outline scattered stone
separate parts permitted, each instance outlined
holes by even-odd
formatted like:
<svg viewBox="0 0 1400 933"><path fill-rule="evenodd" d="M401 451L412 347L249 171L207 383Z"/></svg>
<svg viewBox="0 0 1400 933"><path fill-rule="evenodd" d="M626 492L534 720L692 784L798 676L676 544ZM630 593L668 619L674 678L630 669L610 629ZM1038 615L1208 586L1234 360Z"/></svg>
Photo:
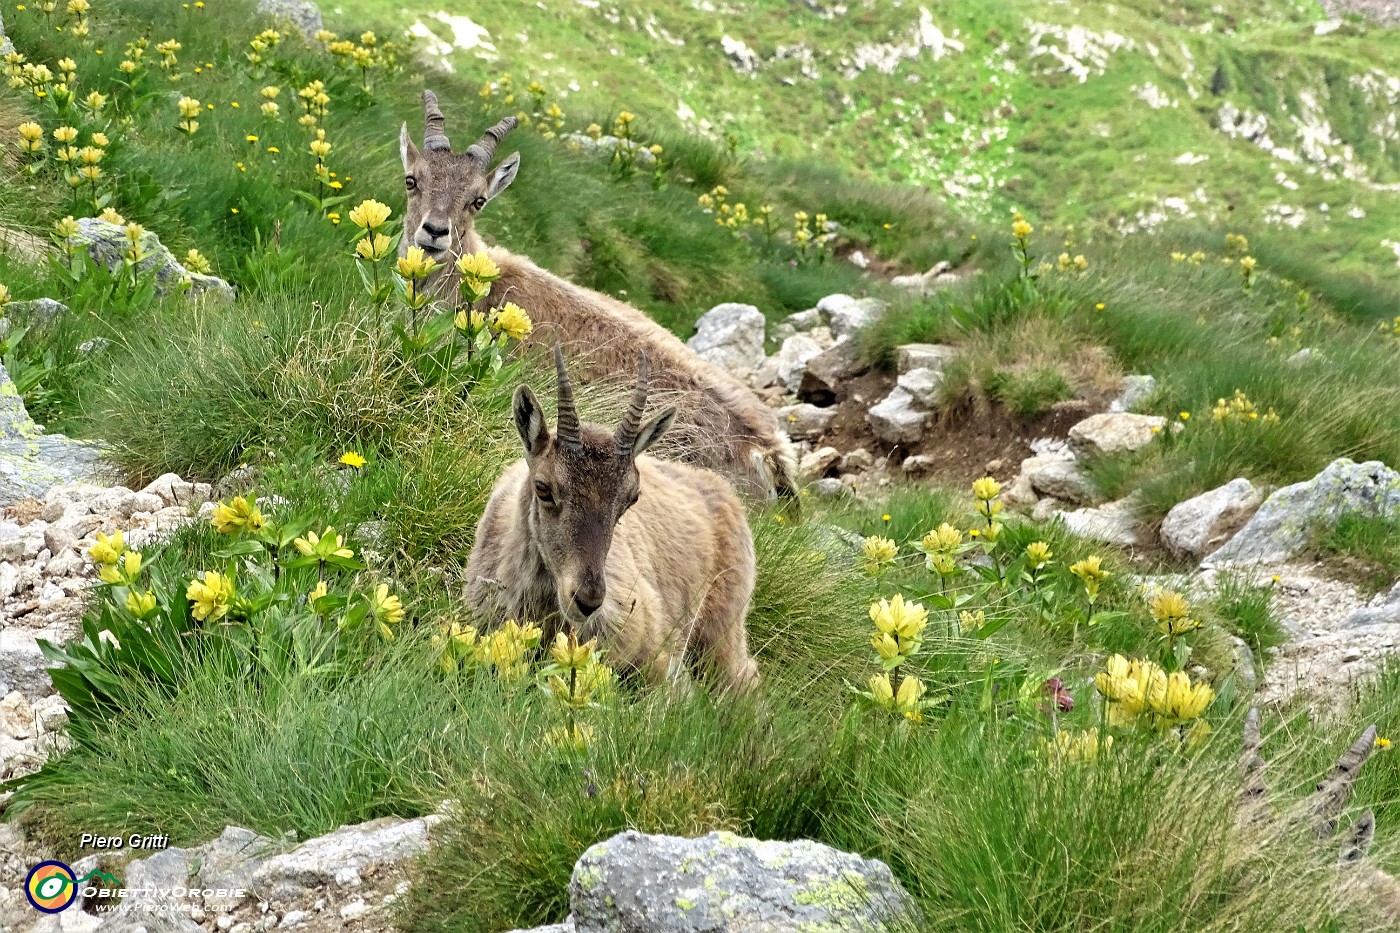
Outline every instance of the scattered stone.
<svg viewBox="0 0 1400 933"><path fill-rule="evenodd" d="M934 472L937 467L937 460L933 456L920 454L908 457L903 462L901 467L903 474L914 477L923 476Z"/></svg>
<svg viewBox="0 0 1400 933"><path fill-rule="evenodd" d="M843 384L849 380L866 372L869 368L860 359L859 353L853 341L846 339L808 360L797 391L800 400L824 407L835 404Z"/></svg>
<svg viewBox="0 0 1400 933"><path fill-rule="evenodd" d="M918 369L926 369L940 373L960 355L959 349L950 345L915 343L902 345L896 348L897 371L902 374Z"/></svg>
<svg viewBox="0 0 1400 933"><path fill-rule="evenodd" d="M41 697L51 692L52 686L47 670L48 664L38 646L35 635L27 630L9 626L0 630L0 695L18 691L27 697Z"/></svg>
<svg viewBox="0 0 1400 933"><path fill-rule="evenodd" d="M697 355L722 369L741 381L748 382L766 359L764 348L766 322L761 312L755 306L738 303L726 303L715 306L696 322L696 334L689 339L688 345Z"/></svg>
<svg viewBox="0 0 1400 933"><path fill-rule="evenodd" d="M835 467L841 456L840 452L835 447L827 446L818 449L802 457L799 466L799 477L809 481L824 477Z"/></svg>
<svg viewBox="0 0 1400 933"><path fill-rule="evenodd" d="M926 368L916 368L899 375L896 384L910 394L918 405L928 411L936 410L942 401L940 389L943 379L942 371Z"/></svg>
<svg viewBox="0 0 1400 933"><path fill-rule="evenodd" d="M1377 460L1359 464L1349 459L1341 458L1334 461L1314 478L1279 489L1270 496L1241 530L1206 559L1209 564L1275 562L1288 560L1308 545L1314 529L1334 525L1343 514L1400 518L1400 475Z"/></svg>
<svg viewBox="0 0 1400 933"><path fill-rule="evenodd" d="M1037 522L1047 522L1051 520L1068 504L1052 497L1048 497L1037 500L1031 512L1032 519Z"/></svg>
<svg viewBox="0 0 1400 933"><path fill-rule="evenodd" d="M791 314L784 320L797 332L809 332L824 325L823 315L819 309L814 308Z"/></svg>
<svg viewBox="0 0 1400 933"><path fill-rule="evenodd" d="M891 280L891 284L896 287L925 293L938 285L944 285L956 280L955 276L947 275L952 267L950 262L940 261L924 273L894 276Z"/></svg>
<svg viewBox="0 0 1400 933"><path fill-rule="evenodd" d="M45 297L26 301L14 301L5 306L6 313L21 319L27 319L44 323L51 323L60 316L70 312L68 306L54 299Z"/></svg>
<svg viewBox="0 0 1400 933"><path fill-rule="evenodd" d="M860 473L871 469L874 464L874 458L870 451L863 448L857 448L846 453L840 461L839 468L842 473Z"/></svg>
<svg viewBox="0 0 1400 933"><path fill-rule="evenodd" d="M197 506L212 499L212 487L206 483L190 483L183 480L176 474L168 473L162 475L142 489L140 493L157 496L163 506Z"/></svg>
<svg viewBox="0 0 1400 933"><path fill-rule="evenodd" d="M1160 536L1163 543L1175 556L1198 560L1217 548L1236 530L1246 522L1263 501L1261 492L1245 478L1238 478L1225 485L1177 504L1169 512L1161 524Z"/></svg>
<svg viewBox="0 0 1400 933"><path fill-rule="evenodd" d="M0 56L7 55L13 52L14 48L11 41L6 34L3 25L3 18L0 16Z"/></svg>
<svg viewBox="0 0 1400 933"><path fill-rule="evenodd" d="M865 298L859 299L843 294L834 294L825 297L818 302L817 308L837 338L848 337L856 331L876 321L888 309L888 303L878 298Z"/></svg>
<svg viewBox="0 0 1400 933"><path fill-rule="evenodd" d="M1102 456L1116 452L1137 450L1149 444L1166 424L1166 419L1160 416L1141 415L1125 412L1110 412L1090 416L1071 427L1068 433L1070 446L1081 456Z"/></svg>
<svg viewBox="0 0 1400 933"><path fill-rule="evenodd" d="M895 445L916 443L922 436L927 413L919 407L913 395L903 386L897 385L887 397L868 410L867 419L878 438L887 443Z"/></svg>
<svg viewBox="0 0 1400 933"><path fill-rule="evenodd" d="M17 690L11 690L0 701L0 735L17 740L28 739L36 729L35 714L23 693Z"/></svg>
<svg viewBox="0 0 1400 933"><path fill-rule="evenodd" d="M1128 375L1123 377L1120 386L1120 395L1110 402L1109 412L1128 412L1149 398L1156 391L1156 382L1155 377L1148 375Z"/></svg>
<svg viewBox="0 0 1400 933"><path fill-rule="evenodd" d="M726 34L721 37L720 43L723 51L730 64L737 73L752 76L759 70L759 59L756 53L741 39L735 39Z"/></svg>
<svg viewBox="0 0 1400 933"><path fill-rule="evenodd" d="M822 408L806 403L801 403L796 405L786 406L775 411L780 425L785 428L790 437L796 440L814 439L824 434L839 413L835 407Z"/></svg>
<svg viewBox="0 0 1400 933"><path fill-rule="evenodd" d="M847 496L853 494L853 489L840 478L822 478L814 482L811 487L815 495L825 498L831 498Z"/></svg>
<svg viewBox="0 0 1400 933"><path fill-rule="evenodd" d="M1083 508L1068 512L1064 511L1057 512L1055 516L1062 520L1067 530L1078 536L1122 547L1132 547L1138 545L1140 530L1135 504L1129 499L1123 499L1095 508Z"/></svg>
<svg viewBox="0 0 1400 933"><path fill-rule="evenodd" d="M1315 358L1321 359L1321 354L1312 348L1305 346L1287 358L1286 362L1292 365L1302 365L1311 361Z"/></svg>
<svg viewBox="0 0 1400 933"><path fill-rule="evenodd" d="M589 848L575 865L569 888L571 914L563 924L535 930L571 930L577 933L616 933L620 931L748 931L768 933L853 930L883 933L908 921L914 905L884 863L836 850L812 841L776 842L747 839L717 831L696 839L648 835L629 830Z"/></svg>
<svg viewBox="0 0 1400 933"><path fill-rule="evenodd" d="M805 373L807 362L822 352L824 348L813 337L803 334L798 334L785 340L780 350L770 362L774 363L776 381L782 385L790 392L796 392Z"/></svg>
<svg viewBox="0 0 1400 933"><path fill-rule="evenodd" d="M847 261L861 269L865 269L869 267L870 261L861 251L856 250L846 256Z"/></svg>
<svg viewBox="0 0 1400 933"><path fill-rule="evenodd" d="M1023 461L1020 475L1025 478L1036 494L1076 504L1086 504L1094 501L1096 491L1091 482L1081 471L1075 461L1053 456L1035 456Z"/></svg>
<svg viewBox="0 0 1400 933"><path fill-rule="evenodd" d="M341 907L338 913L342 920L348 921L356 919L371 911L369 905L361 898L357 898Z"/></svg>
<svg viewBox="0 0 1400 933"><path fill-rule="evenodd" d="M233 287L223 279L190 271L180 264L152 231L146 231L140 240L146 256L137 264L137 274L146 275L154 272L156 289L159 294L164 295L183 287L185 282L189 282L189 295L196 296L208 294L223 300L232 301L235 296ZM79 230L71 239L72 245L85 248L93 260L109 269L115 269L123 265L130 245L125 236L123 227L100 218L83 218L78 221Z"/></svg>
<svg viewBox="0 0 1400 933"><path fill-rule="evenodd" d="M257 7L258 13L275 18L289 20L297 27L308 40L314 40L316 36L323 28L322 15L317 5L309 0L259 0Z"/></svg>

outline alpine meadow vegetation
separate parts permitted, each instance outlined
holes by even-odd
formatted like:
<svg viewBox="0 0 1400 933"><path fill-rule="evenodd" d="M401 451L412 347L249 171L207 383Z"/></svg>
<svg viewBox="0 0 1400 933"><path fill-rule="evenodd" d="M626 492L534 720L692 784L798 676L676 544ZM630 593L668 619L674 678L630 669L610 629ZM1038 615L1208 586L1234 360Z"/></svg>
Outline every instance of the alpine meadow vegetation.
<svg viewBox="0 0 1400 933"><path fill-rule="evenodd" d="M0 308L47 296L72 310L50 318L11 309L0 358L30 412L50 431L96 441L137 487L165 473L225 485L202 515L158 542L103 534L86 555L96 576L77 639L43 646L69 713L70 745L37 772L9 782L4 814L59 857L75 857L78 834L165 830L175 845L204 843L230 824L300 840L380 816L450 815L393 916L401 930L493 932L563 919L572 867L585 848L623 829L694 835L720 829L770 839L809 838L885 861L918 904L917 929L988 931L1378 930L1384 908L1339 881L1338 846L1284 820L1241 821L1240 755L1255 699L1233 652L1235 635L1261 654L1287 637L1265 587L1231 576L1211 597L1141 579L1173 560L1131 553L1014 512L997 478L896 482L851 496L748 505L758 571L746 633L762 681L748 694L649 686L620 672L603 643L520 617L495 626L469 608L465 565L497 477L521 455L510 402L517 385L553 386L529 305L489 298L501 271L485 251L450 258L461 285L437 301L421 287L439 260L402 242L405 195L396 140L430 84L472 128L516 114L521 177L482 217L483 234L566 279L628 302L684 338L707 307L742 300L776 322L837 292L886 297L891 310L852 340L877 373L889 373L904 343L956 343L941 414L992 403L1027 421L1136 372L1166 373L1143 409L1168 417L1150 446L1097 459L1088 478L1109 498L1138 490L1147 517L1239 476L1274 485L1308 479L1338 455L1400 464L1400 327L1393 283L1341 275L1289 233L1195 220L1125 235L1080 213L1038 212L1058 184L1048 171L976 212L910 183L928 172L903 155L883 175L855 169L876 143L843 141L818 154L811 119L777 128L746 118L708 135L683 128L652 83L567 94L551 75L477 59L451 73L428 69L404 24L370 0L347 3L315 37L255 13L253 0L34 0L5 8L7 90L0 97L0 227L40 243L38 258L0 250ZM1400 728L1400 669L1386 665L1328 717L1299 702L1264 709L1262 743L1277 809L1291 813L1366 725L1380 733L1340 824L1375 811L1374 865L1400 872L1400 757L1387 749ZM1381 587L1400 570L1390 525L1354 521L1312 543L1366 561ZM898 290L848 260L857 251L900 273L946 261L978 272L929 294ZM613 424L629 387L601 382L577 390L580 417ZM105 220L124 242L111 267L91 258L79 232ZM1073 147L1063 169L1067 192L1100 186L1091 151ZM150 269L154 233L190 277L171 284ZM1263 71L1276 52L1256 47L1224 65L1234 81ZM232 301L196 291L206 274L236 286ZM1344 33L1337 55L1361 56L1376 39ZM979 33L1009 27L1002 11L976 13ZM539 19L542 37L570 28L568 13ZM787 4L762 4L761 29L790 14ZM610 85L642 67L623 55ZM949 107L978 97L959 85Z"/></svg>

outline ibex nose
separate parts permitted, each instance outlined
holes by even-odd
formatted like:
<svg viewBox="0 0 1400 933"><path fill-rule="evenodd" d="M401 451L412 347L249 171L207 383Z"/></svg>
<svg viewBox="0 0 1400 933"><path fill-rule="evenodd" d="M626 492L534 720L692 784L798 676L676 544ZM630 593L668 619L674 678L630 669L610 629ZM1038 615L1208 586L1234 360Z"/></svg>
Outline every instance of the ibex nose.
<svg viewBox="0 0 1400 933"><path fill-rule="evenodd" d="M605 598L604 590L580 589L575 592L573 599L576 608L585 618L589 617L599 609Z"/></svg>
<svg viewBox="0 0 1400 933"><path fill-rule="evenodd" d="M429 220L424 220L422 224L422 230L435 239L441 238L445 236L450 232L450 228L446 226L438 226Z"/></svg>

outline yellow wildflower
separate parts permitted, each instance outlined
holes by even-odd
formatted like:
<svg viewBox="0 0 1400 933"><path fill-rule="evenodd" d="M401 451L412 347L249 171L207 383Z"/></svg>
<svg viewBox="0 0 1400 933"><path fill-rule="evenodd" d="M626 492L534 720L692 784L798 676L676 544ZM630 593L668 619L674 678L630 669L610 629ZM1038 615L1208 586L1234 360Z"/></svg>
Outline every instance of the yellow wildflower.
<svg viewBox="0 0 1400 933"><path fill-rule="evenodd" d="M121 529L117 529L110 537L99 531L96 536L96 542L88 551L89 556L96 564L110 565L116 563L125 549L124 535Z"/></svg>
<svg viewBox="0 0 1400 933"><path fill-rule="evenodd" d="M376 200L369 199L362 202L350 211L349 218L358 227L369 230L377 230L386 223L392 212L390 207Z"/></svg>
<svg viewBox="0 0 1400 933"><path fill-rule="evenodd" d="M456 267L461 274L482 282L492 282L498 279L501 273L499 267L489 256L486 252L482 251L472 254L464 254L457 260Z"/></svg>
<svg viewBox="0 0 1400 933"><path fill-rule="evenodd" d="M527 313L514 303L508 302L496 313L492 324L500 331L513 339L522 340L532 332L533 324Z"/></svg>
<svg viewBox="0 0 1400 933"><path fill-rule="evenodd" d="M871 605L869 613L879 632L888 635L898 634L902 639L917 640L927 624L927 610L918 602L905 602L901 593L896 595L891 599L883 599Z"/></svg>
<svg viewBox="0 0 1400 933"><path fill-rule="evenodd" d="M864 539L862 550L865 557L873 566L879 566L895 559L898 553L898 545L891 539L880 536L871 536Z"/></svg>
<svg viewBox="0 0 1400 933"><path fill-rule="evenodd" d="M1026 552L1029 564L1033 570L1037 570L1044 566L1054 556L1047 543L1043 541L1036 541L1026 546Z"/></svg>
<svg viewBox="0 0 1400 933"><path fill-rule="evenodd" d="M356 469L364 466L367 461L362 455L354 451L347 451L339 458L339 462Z"/></svg>
<svg viewBox="0 0 1400 933"><path fill-rule="evenodd" d="M972 486L973 493L976 498L983 501L989 501L996 498L999 494L1001 490L1000 484L993 478L989 476L975 481Z"/></svg>
<svg viewBox="0 0 1400 933"><path fill-rule="evenodd" d="M314 556L322 560L332 557L347 559L353 558L353 550L345 546L344 538L336 532L333 526L328 526L321 534L311 531L304 536L295 538L292 545L304 556Z"/></svg>
<svg viewBox="0 0 1400 933"><path fill-rule="evenodd" d="M265 519L255 503L250 503L245 496L237 496L228 503L220 502L214 507L210 517L211 523L219 533L227 534L244 529L255 533L265 525Z"/></svg>
<svg viewBox="0 0 1400 933"><path fill-rule="evenodd" d="M392 244L390 238L382 233L374 232L357 240L355 247L356 255L362 259L375 262L382 260L388 253Z"/></svg>
<svg viewBox="0 0 1400 933"><path fill-rule="evenodd" d="M427 256L421 247L414 246L409 248L406 255L397 259L397 269L404 278L414 280L425 278L437 268L437 263L431 258Z"/></svg>
<svg viewBox="0 0 1400 933"><path fill-rule="evenodd" d="M193 603L191 613L195 619L202 621L216 621L227 614L234 592L234 585L232 579L216 571L206 571L202 580L197 579L190 582L185 596Z"/></svg>

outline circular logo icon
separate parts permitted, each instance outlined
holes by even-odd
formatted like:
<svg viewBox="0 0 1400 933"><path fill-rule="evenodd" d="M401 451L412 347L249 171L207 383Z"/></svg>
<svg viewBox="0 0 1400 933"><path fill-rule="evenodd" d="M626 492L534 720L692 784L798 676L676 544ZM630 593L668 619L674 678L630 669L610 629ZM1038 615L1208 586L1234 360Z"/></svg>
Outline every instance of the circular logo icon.
<svg viewBox="0 0 1400 933"><path fill-rule="evenodd" d="M77 897L78 889L73 871L67 864L57 861L45 861L32 868L26 879L25 892L30 904L38 910L47 913L58 913L70 906Z"/></svg>

